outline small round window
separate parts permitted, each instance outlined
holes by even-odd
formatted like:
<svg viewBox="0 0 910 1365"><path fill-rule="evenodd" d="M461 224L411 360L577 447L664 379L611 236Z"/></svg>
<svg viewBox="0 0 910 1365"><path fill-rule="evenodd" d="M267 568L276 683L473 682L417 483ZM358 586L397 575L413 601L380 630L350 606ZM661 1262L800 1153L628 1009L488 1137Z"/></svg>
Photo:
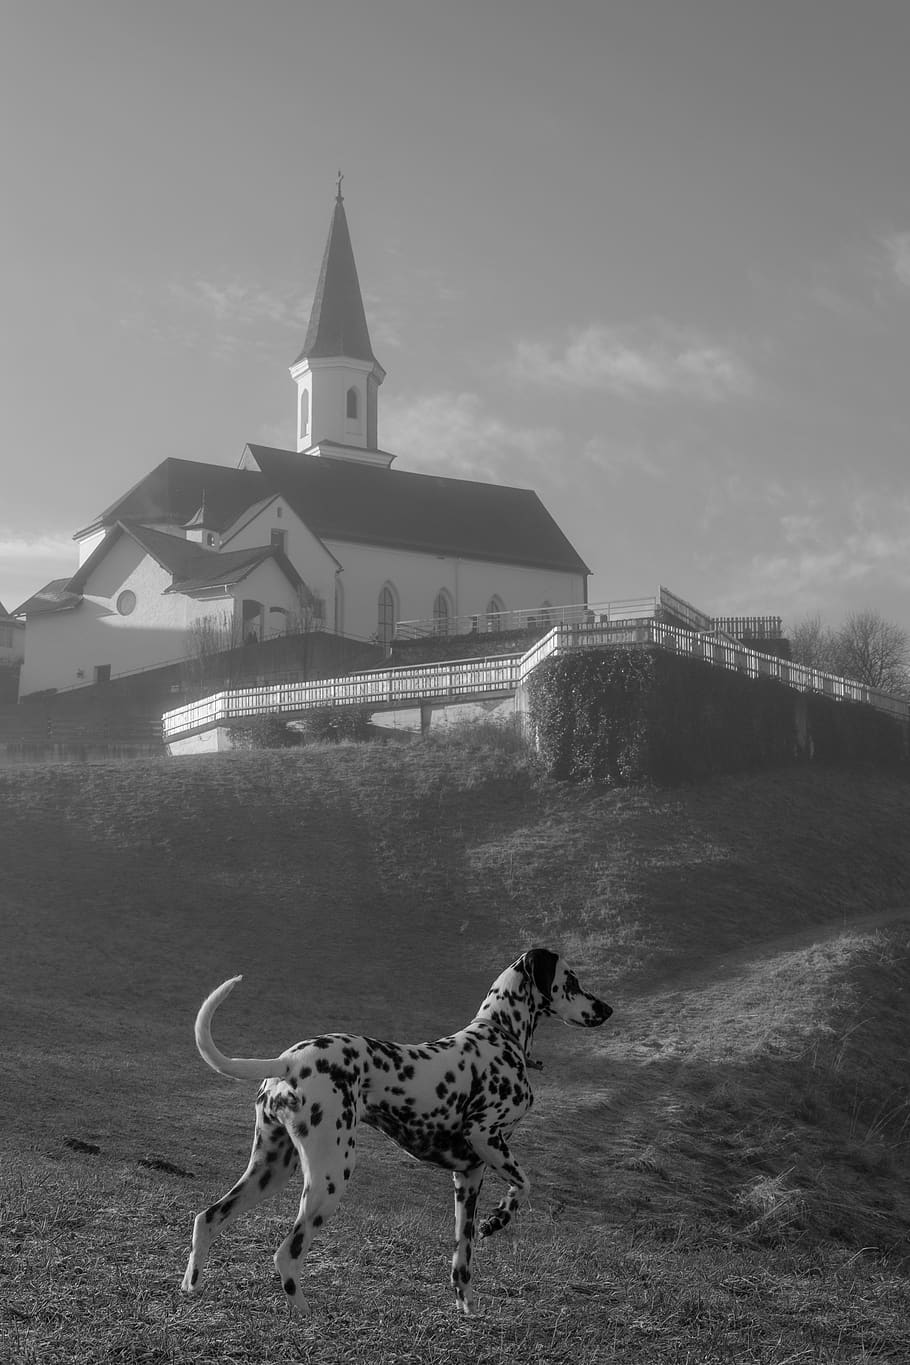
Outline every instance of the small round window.
<svg viewBox="0 0 910 1365"><path fill-rule="evenodd" d="M125 590L119 594L116 603L117 611L124 616L130 615L135 609L137 602L136 596L134 592L130 590Z"/></svg>

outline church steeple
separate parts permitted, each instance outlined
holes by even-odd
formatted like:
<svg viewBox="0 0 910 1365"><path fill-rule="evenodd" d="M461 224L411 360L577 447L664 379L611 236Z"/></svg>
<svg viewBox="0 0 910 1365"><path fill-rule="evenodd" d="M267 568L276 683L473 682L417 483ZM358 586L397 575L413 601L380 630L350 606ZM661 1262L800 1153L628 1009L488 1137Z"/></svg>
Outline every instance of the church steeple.
<svg viewBox="0 0 910 1365"><path fill-rule="evenodd" d="M373 353L341 190L340 172L332 219L304 343L289 371L298 388L297 451L387 465L390 459L378 452L378 389L386 374Z"/></svg>

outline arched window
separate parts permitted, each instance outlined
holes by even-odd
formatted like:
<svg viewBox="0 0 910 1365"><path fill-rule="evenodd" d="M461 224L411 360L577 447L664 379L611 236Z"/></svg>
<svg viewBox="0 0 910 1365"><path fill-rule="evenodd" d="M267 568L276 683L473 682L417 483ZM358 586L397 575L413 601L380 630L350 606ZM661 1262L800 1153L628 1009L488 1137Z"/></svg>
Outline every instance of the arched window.
<svg viewBox="0 0 910 1365"><path fill-rule="evenodd" d="M334 626L334 630L336 634L343 634L344 624L344 587L342 582L340 576L336 573L334 588L334 611L335 615Z"/></svg>
<svg viewBox="0 0 910 1365"><path fill-rule="evenodd" d="M485 625L488 632L496 631L504 627L504 623L502 619L505 609L502 599L498 595L494 595L489 601L486 608L486 620Z"/></svg>
<svg viewBox="0 0 910 1365"><path fill-rule="evenodd" d="M301 437L305 437L308 433L309 421L309 391L304 388L300 393L299 433Z"/></svg>
<svg viewBox="0 0 910 1365"><path fill-rule="evenodd" d="M253 599L242 599L242 639L244 643L250 643L258 641L261 637L263 628L263 615L264 611L263 604Z"/></svg>
<svg viewBox="0 0 910 1365"><path fill-rule="evenodd" d="M452 611L451 599L445 589L438 592L434 601L433 610L434 632L440 635L447 635L451 633Z"/></svg>
<svg viewBox="0 0 910 1365"><path fill-rule="evenodd" d="M385 645L390 643L394 636L397 617L397 606L396 595L393 587L387 583L381 589L378 600L378 637L381 644Z"/></svg>
<svg viewBox="0 0 910 1365"><path fill-rule="evenodd" d="M346 415L349 420L357 420L359 415L359 396L356 387L351 386L347 391L346 398Z"/></svg>
<svg viewBox="0 0 910 1365"><path fill-rule="evenodd" d="M278 635L284 635L290 633L290 614L287 608L279 605L269 606L268 629L269 636Z"/></svg>

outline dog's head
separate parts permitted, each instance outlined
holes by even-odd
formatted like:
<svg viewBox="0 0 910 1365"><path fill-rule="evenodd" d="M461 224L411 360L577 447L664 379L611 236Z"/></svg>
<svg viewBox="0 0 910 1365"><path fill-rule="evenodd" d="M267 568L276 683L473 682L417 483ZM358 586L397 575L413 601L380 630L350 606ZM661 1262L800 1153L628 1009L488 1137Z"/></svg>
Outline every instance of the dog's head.
<svg viewBox="0 0 910 1365"><path fill-rule="evenodd" d="M582 1027L595 1027L604 1023L612 1013L611 1007L601 1000L583 990L575 974L558 954L543 948L536 948L526 951L512 966L524 977L537 1012L562 1019L565 1023Z"/></svg>

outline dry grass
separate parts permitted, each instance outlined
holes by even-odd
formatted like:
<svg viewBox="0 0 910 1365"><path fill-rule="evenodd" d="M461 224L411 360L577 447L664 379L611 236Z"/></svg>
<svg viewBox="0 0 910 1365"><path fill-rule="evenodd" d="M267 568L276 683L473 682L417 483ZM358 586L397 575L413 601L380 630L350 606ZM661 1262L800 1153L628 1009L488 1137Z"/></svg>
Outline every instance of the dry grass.
<svg viewBox="0 0 910 1365"><path fill-rule="evenodd" d="M908 917L910 787L894 778L800 770L673 791L587 792L542 781L507 735L491 746L456 736L429 745L360 747L92 767L0 771L0 822L16 855L1 893L5 952L0 983L12 1045L0 1057L0 1359L25 1363L242 1361L603 1362L867 1362L910 1359L906 1241L910 1226L910 1103L905 1074L910 955ZM351 1194L312 1252L306 1277L316 1312L304 1325L288 1323L270 1256L293 1218L294 1198L265 1205L216 1244L204 1298L187 1303L177 1292L194 1212L239 1175L248 1154L251 1093L210 1074L192 1049L192 1019L201 996L226 975L245 973L218 1033L233 1051L262 1054L322 1028L347 1028L410 1040L437 1036L463 1023L498 969L533 941L562 946L617 1012L596 1036L543 1025L537 1103L515 1139L535 1192L515 1231L484 1246L478 1266L479 1321L458 1322L446 1282L451 1226L449 1181L367 1133Z"/></svg>

